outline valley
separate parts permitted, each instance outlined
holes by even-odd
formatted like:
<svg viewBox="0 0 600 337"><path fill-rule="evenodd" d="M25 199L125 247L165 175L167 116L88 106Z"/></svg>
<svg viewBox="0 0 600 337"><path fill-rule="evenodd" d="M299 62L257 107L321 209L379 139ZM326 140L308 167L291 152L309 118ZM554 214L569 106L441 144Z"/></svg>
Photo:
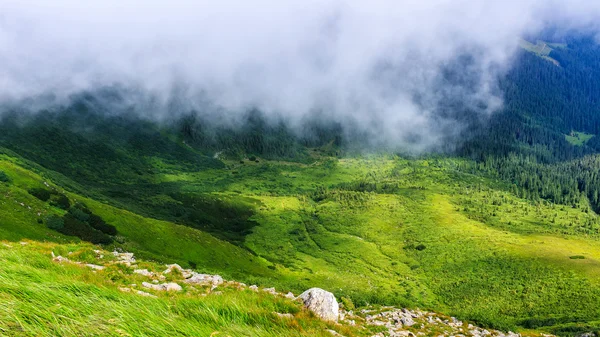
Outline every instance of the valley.
<svg viewBox="0 0 600 337"><path fill-rule="evenodd" d="M83 186L56 172L45 169L17 156L5 154L0 162L0 168L10 179L2 185L2 238L16 241L26 239L63 243L79 241L49 229L44 223L51 214L63 215L65 211L27 193L34 187L62 191L73 204L82 203L118 231L107 248L134 252L137 256L165 263L174 263L239 281L298 293L311 287L321 287L350 300L358 307L376 304L436 310L489 327L505 330L538 329L551 333L593 328L598 313L595 305L600 297L598 278L600 258L598 217L585 202L575 207L554 204L543 200L531 201L514 196L509 185L484 173L472 174L474 163L461 159L434 157L418 159L386 155L370 155L341 158L327 157L314 150L311 161L305 163L265 160L225 160L222 167L193 171L157 165L142 185L126 184L127 191L113 198L101 187ZM199 204L204 214L186 213ZM234 220L235 226L217 225Z"/></svg>

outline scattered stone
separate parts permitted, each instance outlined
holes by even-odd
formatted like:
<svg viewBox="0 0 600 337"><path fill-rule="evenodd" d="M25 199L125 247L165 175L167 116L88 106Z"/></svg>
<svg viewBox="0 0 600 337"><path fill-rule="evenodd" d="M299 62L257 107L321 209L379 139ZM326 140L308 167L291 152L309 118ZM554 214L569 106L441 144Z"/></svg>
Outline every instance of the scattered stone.
<svg viewBox="0 0 600 337"><path fill-rule="evenodd" d="M292 299L292 300L296 299L296 298L292 292L288 292L284 297L289 298L287 299Z"/></svg>
<svg viewBox="0 0 600 337"><path fill-rule="evenodd" d="M293 315L289 313L281 313L275 312L275 313L278 317L288 319L292 319L293 317Z"/></svg>
<svg viewBox="0 0 600 337"><path fill-rule="evenodd" d="M113 257L114 255L117 259L117 263L122 263L128 266L132 265L131 264L136 262L135 258L133 253L120 253L116 251L113 251Z"/></svg>
<svg viewBox="0 0 600 337"><path fill-rule="evenodd" d="M345 321L347 324L353 318L364 319L367 325L379 326L387 328L387 331L380 332L372 337L410 337L431 336L432 331L436 331L438 337L464 337L468 336L477 337L521 337L521 335L511 332L504 333L497 330L490 331L467 324L453 317L447 318L437 314L418 310L400 309L389 307L381 307L378 311L369 309L362 309L359 317L350 311L348 312L341 311L340 314L344 313L347 317ZM407 326L411 326L410 331L406 330ZM555 337L553 336L540 336L543 337Z"/></svg>
<svg viewBox="0 0 600 337"><path fill-rule="evenodd" d="M118 290L124 292L131 292L132 290L131 288L123 287L119 287Z"/></svg>
<svg viewBox="0 0 600 337"><path fill-rule="evenodd" d="M142 296L156 298L156 296L146 292L139 290L136 292L137 294Z"/></svg>
<svg viewBox="0 0 600 337"><path fill-rule="evenodd" d="M144 287L158 291L181 291L183 288L178 284L173 282L160 284L154 284L146 282L143 282L142 285Z"/></svg>
<svg viewBox="0 0 600 337"><path fill-rule="evenodd" d="M172 282L164 284L163 283L164 290L169 291L182 291L183 289L179 284Z"/></svg>
<svg viewBox="0 0 600 337"><path fill-rule="evenodd" d="M251 285L250 287L249 285L249 289L256 292L257 290L258 292L258 286L254 285Z"/></svg>
<svg viewBox="0 0 600 337"><path fill-rule="evenodd" d="M92 269L97 270L102 270L106 268L103 266L92 264L86 264L86 266Z"/></svg>
<svg viewBox="0 0 600 337"><path fill-rule="evenodd" d="M151 277L154 276L154 273L149 271L146 269L136 269L132 272L134 273L142 275L147 277Z"/></svg>
<svg viewBox="0 0 600 337"><path fill-rule="evenodd" d="M320 288L312 288L299 295L299 298L303 300L304 306L313 312L319 317L325 320L333 321L337 321L339 316L339 305L333 294Z"/></svg>
<svg viewBox="0 0 600 337"><path fill-rule="evenodd" d="M63 257L59 255L59 256L54 257L53 260L53 261L62 263L63 262L69 262L71 261L67 258Z"/></svg>
<svg viewBox="0 0 600 337"><path fill-rule="evenodd" d="M405 315L400 318L401 323L406 326L411 326L415 324L415 323L411 316L407 316Z"/></svg>
<svg viewBox="0 0 600 337"><path fill-rule="evenodd" d="M186 279L185 282L190 284L209 285L213 286L213 288L223 283L224 281L222 277L218 275L201 274L197 273L193 273L192 276Z"/></svg>
<svg viewBox="0 0 600 337"><path fill-rule="evenodd" d="M275 289L276 288L265 288L261 290L268 293L269 293L273 295L277 295L278 294Z"/></svg>
<svg viewBox="0 0 600 337"><path fill-rule="evenodd" d="M168 274L172 272L174 270L178 270L182 275L185 279L192 277L194 273L193 272L192 270L182 268L182 267L177 264L169 264L171 265L167 265L166 264L167 268L164 272L163 270L163 274Z"/></svg>

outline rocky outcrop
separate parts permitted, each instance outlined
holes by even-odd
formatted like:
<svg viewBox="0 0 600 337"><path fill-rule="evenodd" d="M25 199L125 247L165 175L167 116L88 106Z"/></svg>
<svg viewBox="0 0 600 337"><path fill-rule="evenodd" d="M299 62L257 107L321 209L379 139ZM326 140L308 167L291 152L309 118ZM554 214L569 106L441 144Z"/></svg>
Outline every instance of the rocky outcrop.
<svg viewBox="0 0 600 337"><path fill-rule="evenodd" d="M163 274L168 274L174 271L175 270L179 272L184 278L188 278L192 277L194 273L191 270L182 268L182 267L177 264L169 264L171 265L167 265L166 264L167 268L164 272L163 270Z"/></svg>
<svg viewBox="0 0 600 337"><path fill-rule="evenodd" d="M492 329L488 330L465 323L453 317L449 317L435 313L418 310L399 309L392 307L384 307L377 309L363 309L357 314L351 312L344 312L345 319L341 322L350 323L364 319L366 325L371 325L385 327L387 331L379 332L371 337L412 337L428 335L434 330L438 336L462 336L485 337L521 337L521 335L510 331L506 333ZM542 335L546 337L554 337L551 335Z"/></svg>
<svg viewBox="0 0 600 337"><path fill-rule="evenodd" d="M87 267L92 269L95 270L102 270L106 268L103 266L98 265L94 264L86 264Z"/></svg>
<svg viewBox="0 0 600 337"><path fill-rule="evenodd" d="M95 250L97 257L103 265L86 263L73 260L51 253L53 261L66 264L75 264L92 269L92 272L101 272L109 265L120 264L119 270L124 270L123 266L135 275L132 281L139 280L140 276L146 277L149 282L142 282L142 289L149 291L138 290L135 282L126 287L118 287L118 291L154 298L161 292L181 292L187 295L195 294L201 296L216 296L224 293L213 290L218 286L226 288L258 293L258 296L269 296L284 297L294 301L301 300L306 308L324 320L337 322L337 324L327 326L335 328L345 326L361 327L376 326L377 333L371 337L419 337L432 335L437 336L508 337L521 337L519 333L505 332L477 327L452 317L430 312L389 307L364 307L357 312L341 310L334 295L320 288L311 288L296 298L292 292L285 293L279 292L274 288L265 288L224 279L218 275L196 273L190 269L185 269L176 264L166 265L167 269L161 272L137 268L135 256L131 253L113 251L113 258L110 262L103 258L107 251ZM292 320L296 318L295 314L272 312L277 319ZM333 336L342 336L338 332L332 329L325 329ZM537 334L541 337L555 337L551 335ZM589 337L593 335L582 334L577 337ZM163 283L167 278L172 282ZM184 289L181 284L188 284Z"/></svg>
<svg viewBox="0 0 600 337"><path fill-rule="evenodd" d="M303 302L305 307L306 307L322 319L330 321L337 321L339 317L339 305L334 295L329 292L319 288L311 288L298 296Z"/></svg>
<svg viewBox="0 0 600 337"><path fill-rule="evenodd" d="M191 276L184 281L187 283L192 284L205 285L209 285L213 288L223 283L224 281L222 277L218 275L201 274L193 272Z"/></svg>
<svg viewBox="0 0 600 337"><path fill-rule="evenodd" d="M158 291L180 291L183 289L179 284L172 282L160 284L154 284L146 282L143 282L142 285L144 287Z"/></svg>

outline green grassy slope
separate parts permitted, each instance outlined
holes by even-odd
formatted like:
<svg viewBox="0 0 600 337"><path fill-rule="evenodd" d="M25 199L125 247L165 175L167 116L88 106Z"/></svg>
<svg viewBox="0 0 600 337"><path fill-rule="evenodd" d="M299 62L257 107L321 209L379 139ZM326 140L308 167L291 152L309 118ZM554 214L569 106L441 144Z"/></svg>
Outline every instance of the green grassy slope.
<svg viewBox="0 0 600 337"><path fill-rule="evenodd" d="M468 174L471 162L451 159L408 160L392 156L376 156L339 159L323 157L315 151L312 164L258 160L254 162L225 161L224 167L194 171L155 167L158 172L147 178L154 183L128 184L125 193L114 199L99 187L87 186L87 194L101 196L103 203L68 191L70 199L81 201L118 230L119 238L113 245L150 259L193 266L201 271L220 273L227 277L298 292L315 285L350 298L358 305L375 303L425 307L501 329L530 328L564 334L595 329L600 321L600 308L598 217L584 202L576 208L519 199L510 192L509 186L483 176ZM0 161L0 169L9 175L13 182L0 184L3 212L0 217L2 239L15 240L24 238L62 242L75 240L47 229L37 222L37 213L48 214L62 211L30 196L26 190L32 186L43 186L44 177L59 177L60 185L82 186L65 177L38 167L31 171L22 159L5 156ZM227 227L229 220L239 225ZM192 213L198 207L203 213Z"/></svg>
<svg viewBox="0 0 600 337"><path fill-rule="evenodd" d="M139 285L146 278L132 273L132 269L119 264L110 264L111 254L105 251L102 260L107 269L97 271L78 264L52 262L51 252L64 254L74 261L100 263L90 244L42 244L34 242L14 243L1 242L0 247L0 316L0 335L7 336L263 336L332 336L326 329L335 329L350 336L365 336L369 331L351 327L325 323L301 308L301 304L282 297L224 286L220 287L218 292L208 292L203 287L184 285L184 290L179 293L153 292L155 297L141 296L134 291L124 292L120 289L130 289L132 283L138 283L137 288L152 292ZM166 267L138 260L141 267L163 271ZM292 314L292 318L281 318L277 314Z"/></svg>

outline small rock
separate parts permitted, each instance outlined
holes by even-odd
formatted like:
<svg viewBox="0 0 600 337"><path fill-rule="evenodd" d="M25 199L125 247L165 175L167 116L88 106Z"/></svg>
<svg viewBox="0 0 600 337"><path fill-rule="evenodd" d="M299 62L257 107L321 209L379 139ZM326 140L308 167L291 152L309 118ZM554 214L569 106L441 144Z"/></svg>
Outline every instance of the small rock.
<svg viewBox="0 0 600 337"><path fill-rule="evenodd" d="M71 261L67 258L63 257L59 255L59 256L54 257L53 260L54 261L63 263L61 262L67 262Z"/></svg>
<svg viewBox="0 0 600 337"><path fill-rule="evenodd" d="M400 320L403 325L406 326L411 326L415 324L415 323L411 316L407 315L403 315Z"/></svg>
<svg viewBox="0 0 600 337"><path fill-rule="evenodd" d="M139 295L147 297L151 297L155 298L157 297L149 293L139 290L136 293Z"/></svg>
<svg viewBox="0 0 600 337"><path fill-rule="evenodd" d="M222 277L218 275L211 275L205 274L193 273L191 277L188 278L184 281L187 283L194 284L207 285L211 285L214 287L223 283L224 281Z"/></svg>
<svg viewBox="0 0 600 337"><path fill-rule="evenodd" d="M181 291L182 287L178 284L173 282L160 284L154 284L146 282L143 282L142 285L144 287L158 291Z"/></svg>
<svg viewBox="0 0 600 337"><path fill-rule="evenodd" d="M119 263L123 263L127 265L130 265L131 263L135 263L136 261L133 253L120 253L116 251L113 251L113 255L116 257L117 257Z"/></svg>
<svg viewBox="0 0 600 337"><path fill-rule="evenodd" d="M249 286L249 289L253 291L258 291L258 286L254 285L250 285L252 286Z"/></svg>
<svg viewBox="0 0 600 337"><path fill-rule="evenodd" d="M97 270L102 270L106 268L103 266L92 264L86 264L86 266L92 269Z"/></svg>
<svg viewBox="0 0 600 337"><path fill-rule="evenodd" d="M275 295L278 293L276 292L275 288L265 288L263 289L262 290L262 291Z"/></svg>
<svg viewBox="0 0 600 337"><path fill-rule="evenodd" d="M149 271L146 269L136 269L132 272L134 273L142 275L147 277L151 277L155 274L154 273Z"/></svg>
<svg viewBox="0 0 600 337"><path fill-rule="evenodd" d="M163 285L164 290L169 291L182 291L183 289L179 284L172 282L171 282L161 285L162 287Z"/></svg>
<svg viewBox="0 0 600 337"><path fill-rule="evenodd" d="M289 313L281 313L275 312L275 313L278 317L288 319L292 319L293 317L293 315Z"/></svg>
<svg viewBox="0 0 600 337"><path fill-rule="evenodd" d="M188 278L193 276L193 272L192 271L187 269L183 269L182 267L177 264L169 264L171 265L167 265L166 264L167 268L164 272L163 270L163 274L167 274L172 272L173 270L177 270L181 273L184 278Z"/></svg>
<svg viewBox="0 0 600 337"><path fill-rule="evenodd" d="M159 291L160 290L162 290L160 286L159 285L146 282L142 282L142 286L146 288L147 288Z"/></svg>

